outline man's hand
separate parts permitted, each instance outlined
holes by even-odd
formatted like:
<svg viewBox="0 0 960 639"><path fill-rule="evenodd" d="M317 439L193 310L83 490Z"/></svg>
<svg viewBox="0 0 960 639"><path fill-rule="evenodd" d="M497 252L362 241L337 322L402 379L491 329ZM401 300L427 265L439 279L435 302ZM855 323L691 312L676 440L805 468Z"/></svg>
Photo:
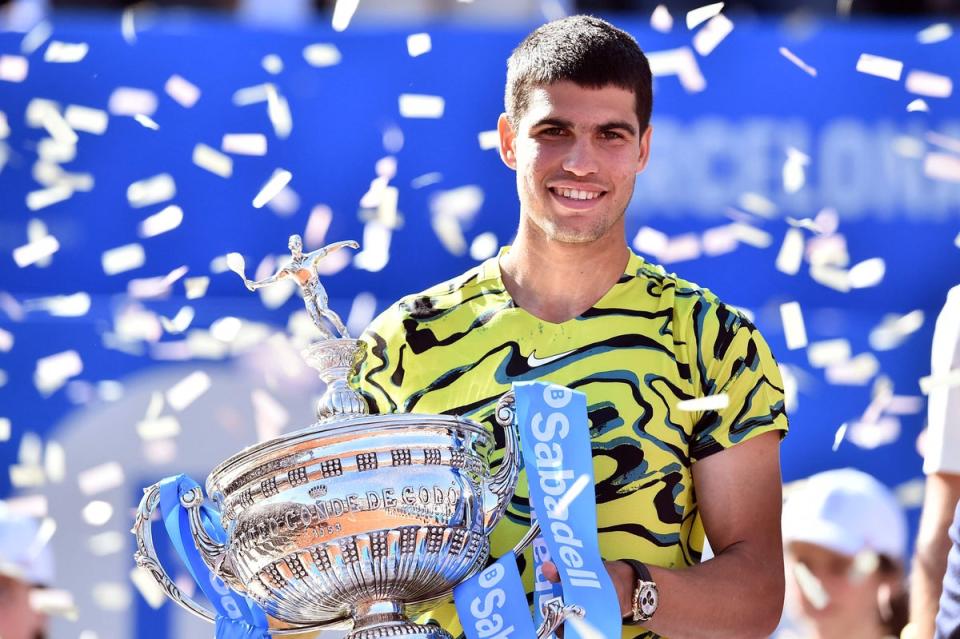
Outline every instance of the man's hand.
<svg viewBox="0 0 960 639"><path fill-rule="evenodd" d="M636 578L633 568L627 563L620 561L604 561L605 566L615 587L622 617L632 614L633 607L632 602L633 592L636 585ZM557 568L553 562L543 562L542 569L544 577L554 583L560 583L560 576ZM578 603L573 601L564 601L565 604Z"/></svg>

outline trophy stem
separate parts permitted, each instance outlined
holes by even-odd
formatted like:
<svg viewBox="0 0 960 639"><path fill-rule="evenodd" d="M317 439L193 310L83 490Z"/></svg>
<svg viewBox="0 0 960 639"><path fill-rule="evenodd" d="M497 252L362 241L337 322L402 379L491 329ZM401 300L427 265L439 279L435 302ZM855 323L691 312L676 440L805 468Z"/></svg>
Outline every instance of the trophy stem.
<svg viewBox="0 0 960 639"><path fill-rule="evenodd" d="M404 617L401 603L394 600L379 600L357 603L354 612L354 629L344 639L376 639L390 637L405 637L415 639L452 639L448 633L437 626L416 624L409 621Z"/></svg>

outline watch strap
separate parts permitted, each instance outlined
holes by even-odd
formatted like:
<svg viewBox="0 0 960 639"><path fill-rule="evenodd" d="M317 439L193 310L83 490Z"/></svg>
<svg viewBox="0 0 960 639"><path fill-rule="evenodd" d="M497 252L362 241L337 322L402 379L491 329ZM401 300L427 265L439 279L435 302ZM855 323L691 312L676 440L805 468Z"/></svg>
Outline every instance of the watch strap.
<svg viewBox="0 0 960 639"><path fill-rule="evenodd" d="M620 559L625 563L631 566L633 570L635 579L633 586L635 590L639 582L643 582L654 583L650 572L646 565L642 562L632 559ZM635 620L633 614L629 612L622 620L623 625L637 625L643 622L640 620Z"/></svg>

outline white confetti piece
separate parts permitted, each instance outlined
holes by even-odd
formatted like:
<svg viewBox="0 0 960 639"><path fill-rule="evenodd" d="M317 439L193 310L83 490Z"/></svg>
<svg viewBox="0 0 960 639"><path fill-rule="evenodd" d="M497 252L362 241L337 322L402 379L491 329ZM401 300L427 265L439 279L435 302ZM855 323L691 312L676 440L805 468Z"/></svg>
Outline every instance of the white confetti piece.
<svg viewBox="0 0 960 639"><path fill-rule="evenodd" d="M673 18L665 5L658 5L651 14L650 23L651 27L655 30L662 33L667 33L673 28Z"/></svg>
<svg viewBox="0 0 960 639"><path fill-rule="evenodd" d="M29 593L29 606L36 612L46 616L62 617L69 621L76 621L80 615L72 595L69 591L51 588L32 588Z"/></svg>
<svg viewBox="0 0 960 639"><path fill-rule="evenodd" d="M139 437L145 441L163 440L175 437L181 432L181 427L179 421L175 416L169 415L145 419L137 423L136 429Z"/></svg>
<svg viewBox="0 0 960 639"><path fill-rule="evenodd" d="M386 266L390 257L390 248L393 230L374 220L365 224L361 251L354 256L353 261L356 268L372 272L379 272ZM322 264L330 260L325 260Z"/></svg>
<svg viewBox="0 0 960 639"><path fill-rule="evenodd" d="M58 241L53 235L47 235L27 244L19 247L13 250L13 259L20 268L26 267L51 256L59 250L60 246Z"/></svg>
<svg viewBox="0 0 960 639"><path fill-rule="evenodd" d="M401 117L410 118L417 118L426 119L443 117L445 102L444 98L440 96L419 94L401 94L399 97L399 109Z"/></svg>
<svg viewBox="0 0 960 639"><path fill-rule="evenodd" d="M149 90L126 87L119 87L112 92L108 102L108 110L111 114L123 116L134 116L139 115L152 116L156 111L158 102L156 94Z"/></svg>
<svg viewBox="0 0 960 639"><path fill-rule="evenodd" d="M909 480L895 487L893 492L897 500L902 507L909 509L917 509L923 506L926 484L925 478L921 477Z"/></svg>
<svg viewBox="0 0 960 639"><path fill-rule="evenodd" d="M274 130L275 135L280 139L284 139L288 138L292 130L293 125L291 112L286 98L278 93L275 86L271 84L267 86L267 105L268 117Z"/></svg>
<svg viewBox="0 0 960 639"><path fill-rule="evenodd" d="M140 594L151 608L158 609L167 601L167 595L165 590L158 584L149 571L136 565L130 572L130 579Z"/></svg>
<svg viewBox="0 0 960 639"><path fill-rule="evenodd" d="M210 389L211 383L209 375L202 371L195 371L169 389L165 395L166 401L171 408L176 411L181 411L184 409Z"/></svg>
<svg viewBox="0 0 960 639"><path fill-rule="evenodd" d="M920 389L924 395L929 395L932 390L944 388L952 388L960 385L960 368L947 372L923 377L919 381Z"/></svg>
<svg viewBox="0 0 960 639"><path fill-rule="evenodd" d="M265 135L257 133L249 134L225 134L222 139L221 149L225 152L237 155L258 156L266 155L267 151L267 140Z"/></svg>
<svg viewBox="0 0 960 639"><path fill-rule="evenodd" d="M723 14L719 14L707 21L707 24L696 33L693 38L693 48L702 56L707 56L733 31L734 25L732 21Z"/></svg>
<svg viewBox="0 0 960 639"><path fill-rule="evenodd" d="M128 610L132 603L132 598L130 589L126 583L116 582L102 582L94 585L91 594L96 605L103 610L111 612L120 612Z"/></svg>
<svg viewBox="0 0 960 639"><path fill-rule="evenodd" d="M66 454L62 445L54 441L50 441L45 448L44 461L44 472L48 481L52 483L61 483L66 473Z"/></svg>
<svg viewBox="0 0 960 639"><path fill-rule="evenodd" d="M307 63L315 67L325 67L337 65L341 62L342 56L338 48L334 44L316 43L303 48L303 56Z"/></svg>
<svg viewBox="0 0 960 639"><path fill-rule="evenodd" d="M775 216L777 212L777 207L771 200L762 195L752 192L748 192L741 195L738 201L739 206L746 211L763 218L771 218Z"/></svg>
<svg viewBox="0 0 960 639"><path fill-rule="evenodd" d="M804 252L804 237L802 231L796 228L789 228L786 233L782 244L776 259L775 266L777 270L790 275L794 275L798 273L801 266Z"/></svg>
<svg viewBox="0 0 960 639"><path fill-rule="evenodd" d="M547 509L551 517L556 516L561 518L565 518L570 505L583 491L587 486L592 484L590 475L586 474L580 474L574 482L555 502L551 508Z"/></svg>
<svg viewBox="0 0 960 639"><path fill-rule="evenodd" d="M200 143L194 147L192 160L195 165L219 176L225 178L231 177L233 169L233 162L230 157L207 145Z"/></svg>
<svg viewBox="0 0 960 639"><path fill-rule="evenodd" d="M370 293L364 292L359 294L353 299L346 323L348 331L351 335L359 335L365 330L374 317L376 308L376 297Z"/></svg>
<svg viewBox="0 0 960 639"><path fill-rule="evenodd" d="M431 172L417 177L411 180L410 184L411 188L420 189L440 182L443 178L442 174L438 172Z"/></svg>
<svg viewBox="0 0 960 639"><path fill-rule="evenodd" d="M160 321L165 331L171 334L180 334L187 330L195 316L195 312L193 308L188 306L183 306L173 318L169 319L163 316L160 317Z"/></svg>
<svg viewBox="0 0 960 639"><path fill-rule="evenodd" d="M29 56L47 41L52 34L53 30L50 22L44 20L39 22L27 32L21 42L20 48L23 55Z"/></svg>
<svg viewBox="0 0 960 639"><path fill-rule="evenodd" d="M43 468L39 466L31 466L19 464L14 464L9 467L9 475L11 485L18 489L36 488L44 485L46 479Z"/></svg>
<svg viewBox="0 0 960 639"><path fill-rule="evenodd" d="M844 362L828 366L825 371L825 377L830 384L862 386L867 384L879 371L879 362L872 353L863 353Z"/></svg>
<svg viewBox="0 0 960 639"><path fill-rule="evenodd" d="M210 333L214 338L224 342L231 342L236 339L242 327L242 322L239 318L228 316L219 319L213 322L210 327Z"/></svg>
<svg viewBox="0 0 960 639"><path fill-rule="evenodd" d="M40 466L43 448L43 443L39 435L33 432L27 432L21 439L17 457L19 463L28 466Z"/></svg>
<svg viewBox="0 0 960 639"><path fill-rule="evenodd" d="M69 350L38 359L34 374L34 384L43 395L50 395L65 384L70 378L79 375L83 370L83 364L79 354L74 350Z"/></svg>
<svg viewBox="0 0 960 639"><path fill-rule="evenodd" d="M8 120L6 115L0 110L0 140L6 139L10 134L10 130ZM0 168L2 168L2 163L0 163Z"/></svg>
<svg viewBox="0 0 960 639"><path fill-rule="evenodd" d="M841 338L826 340L810 343L807 349L807 354L810 365L817 368L821 368L845 362L850 359L852 353L850 344L848 340Z"/></svg>
<svg viewBox="0 0 960 639"><path fill-rule="evenodd" d="M928 152L924 158L924 173L928 178L953 182L960 182L960 158L949 154L936 152Z"/></svg>
<svg viewBox="0 0 960 639"><path fill-rule="evenodd" d="M849 255L847 251L846 240L844 236L839 234L826 234L821 236L810 238L807 243L807 258L811 265L822 265L836 268L846 266L849 262ZM846 272L842 271L845 280Z"/></svg>
<svg viewBox="0 0 960 639"><path fill-rule="evenodd" d="M79 43L68 43L56 40L52 40L48 46L44 54L44 61L52 63L75 63L84 59L89 50L89 45L83 42Z"/></svg>
<svg viewBox="0 0 960 639"><path fill-rule="evenodd" d="M485 150L498 149L500 141L498 130L493 130L483 131L478 134L478 140L481 150Z"/></svg>
<svg viewBox="0 0 960 639"><path fill-rule="evenodd" d="M13 334L1 328L0 329L0 352L9 352L12 348L14 344L14 338Z"/></svg>
<svg viewBox="0 0 960 639"><path fill-rule="evenodd" d="M292 173L284 169L277 168L273 173L266 183L262 186L252 203L253 207L258 209L264 206L280 193L280 191L292 180Z"/></svg>
<svg viewBox="0 0 960 639"><path fill-rule="evenodd" d="M285 186L279 193L268 202L266 206L279 216L286 217L294 214L299 210L300 204L300 197L291 187Z"/></svg>
<svg viewBox="0 0 960 639"><path fill-rule="evenodd" d="M186 108L192 108L200 98L201 93L199 88L184 78L174 73L166 82L164 88L165 92L173 99L182 106Z"/></svg>
<svg viewBox="0 0 960 639"><path fill-rule="evenodd" d="M806 167L810 162L809 156L790 146L787 150L787 159L784 164L782 172L782 178L785 193L796 193L803 187L806 181Z"/></svg>
<svg viewBox="0 0 960 639"><path fill-rule="evenodd" d="M786 341L787 349L793 350L805 347L807 344L807 337L802 312L798 302L789 302L780 305L780 313Z"/></svg>
<svg viewBox="0 0 960 639"><path fill-rule="evenodd" d="M729 406L729 396L725 393L721 393L716 395L712 395L679 401L676 405L677 410L690 412L713 411L723 410Z"/></svg>
<svg viewBox="0 0 960 639"><path fill-rule="evenodd" d="M851 288L865 288L875 286L882 282L885 272L885 261L881 258L872 258L858 263L851 267L848 273L848 278Z"/></svg>
<svg viewBox="0 0 960 639"><path fill-rule="evenodd" d="M907 76L905 83L905 87L908 92L927 97L944 98L951 97L953 86L951 78L941 75L918 70L912 70Z"/></svg>
<svg viewBox="0 0 960 639"><path fill-rule="evenodd" d="M854 560L850 570L850 575L854 583L859 583L877 571L880 566L880 558L878 554L872 550L868 549L863 549L854 556Z"/></svg>
<svg viewBox="0 0 960 639"><path fill-rule="evenodd" d="M706 81L692 50L688 46L675 49L647 53L652 75L657 76L677 76L682 87L689 93L695 93L703 91L706 87Z"/></svg>
<svg viewBox="0 0 960 639"><path fill-rule="evenodd" d="M125 272L139 268L145 263L145 253L141 244L133 243L107 250L102 253L101 260L103 270L106 275L113 275Z"/></svg>
<svg viewBox="0 0 960 639"><path fill-rule="evenodd" d="M432 46L431 36L427 33L415 33L417 34L412 34L407 37L407 46L408 54L412 57L417 57L426 54L431 50Z"/></svg>
<svg viewBox="0 0 960 639"><path fill-rule="evenodd" d="M10 418L0 417L0 442L5 442L9 440L11 435L12 430L12 426Z"/></svg>
<svg viewBox="0 0 960 639"><path fill-rule="evenodd" d="M808 74L813 77L817 77L817 69L809 65L791 51L785 47L780 47L779 52L780 54L799 68Z"/></svg>
<svg viewBox="0 0 960 639"><path fill-rule="evenodd" d="M138 229L138 233L141 238L151 238L178 228L183 219L183 212L180 206L174 205L169 205L157 213L146 218L141 222Z"/></svg>
<svg viewBox="0 0 960 639"><path fill-rule="evenodd" d="M124 485L125 477L122 465L116 461L112 461L88 469L78 473L77 480L81 492L89 497Z"/></svg>
<svg viewBox="0 0 960 639"><path fill-rule="evenodd" d="M918 309L904 315L887 315L879 325L870 331L869 342L872 349L879 351L891 350L903 343L909 336L921 328L924 322L924 312Z"/></svg>
<svg viewBox="0 0 960 639"><path fill-rule="evenodd" d="M48 514L48 501L45 495L37 494L20 497L11 498L6 500L6 506L9 513L20 516L38 519L45 518Z"/></svg>
<svg viewBox="0 0 960 639"><path fill-rule="evenodd" d="M65 111L64 117L68 125L74 130L99 135L104 133L108 126L109 116L107 112L99 109L92 108L76 105L69 105Z"/></svg>
<svg viewBox="0 0 960 639"><path fill-rule="evenodd" d="M253 406L255 426L259 442L267 441L280 435L289 420L289 414L283 406L267 392L261 389L255 389L251 394L251 401Z"/></svg>
<svg viewBox="0 0 960 639"><path fill-rule="evenodd" d="M953 29L949 23L936 23L924 29L917 33L917 39L920 44L931 44L943 41L950 38L953 33Z"/></svg>
<svg viewBox="0 0 960 639"><path fill-rule="evenodd" d="M720 2L707 5L688 11L686 15L686 23L688 30L691 30L700 24L718 15L724 6L724 2Z"/></svg>
<svg viewBox="0 0 960 639"><path fill-rule="evenodd" d="M176 185L173 178L170 174L164 173L130 184L127 190L127 200L132 207L139 208L159 203L173 198L176 194Z"/></svg>
<svg viewBox="0 0 960 639"><path fill-rule="evenodd" d="M130 45L136 44L137 40L135 18L135 9L132 7L126 7L123 11L121 17L121 34L125 42Z"/></svg>
<svg viewBox="0 0 960 639"><path fill-rule="evenodd" d="M759 248L764 248L768 247L772 244L773 240L772 236L767 232L752 225L738 222L730 225L734 235L739 242Z"/></svg>
<svg viewBox="0 0 960 639"><path fill-rule="evenodd" d="M264 70L273 75L277 75L283 72L284 66L282 58L275 54L268 54L262 58L261 65Z"/></svg>
<svg viewBox="0 0 960 639"><path fill-rule="evenodd" d="M856 70L862 73L892 80L899 81L903 70L903 62L901 61L871 54L862 53L857 61Z"/></svg>
<svg viewBox="0 0 960 639"><path fill-rule="evenodd" d="M0 55L0 81L4 81L18 83L24 81L28 75L29 65L27 58L16 55Z"/></svg>
<svg viewBox="0 0 960 639"><path fill-rule="evenodd" d="M111 504L102 500L93 500L86 504L82 511L82 515L85 522L92 526L101 526L107 523L111 519L114 510Z"/></svg>
<svg viewBox="0 0 960 639"><path fill-rule="evenodd" d="M89 312L91 305L90 295L82 291L71 295L59 295L32 299L24 301L24 309L29 310L46 310L51 316L68 317L80 317L85 315Z"/></svg>
<svg viewBox="0 0 960 639"><path fill-rule="evenodd" d="M190 278L186 278L184 282L186 298L190 300L202 298L206 294L208 286L209 286L210 278L206 276L199 276L201 277Z"/></svg>
<svg viewBox="0 0 960 639"><path fill-rule="evenodd" d="M337 32L341 32L347 29L359 4L359 0L337 0L333 12L331 23L332 28Z"/></svg>
<svg viewBox="0 0 960 639"><path fill-rule="evenodd" d="M849 427L846 435L846 439L860 448L871 450L884 445L892 443L899 438L901 431L901 422L896 416L883 416L875 421L855 421Z"/></svg>
<svg viewBox="0 0 960 639"><path fill-rule="evenodd" d="M146 115L141 114L137 114L132 117L136 122L145 128L153 130L159 130L160 127L159 124L150 117Z"/></svg>
<svg viewBox="0 0 960 639"><path fill-rule="evenodd" d="M485 232L476 236L471 243L470 248L470 254L471 258L477 261L482 261L494 256L499 248L499 242L496 235L491 232Z"/></svg>
<svg viewBox="0 0 960 639"><path fill-rule="evenodd" d="M333 215L329 206L320 204L315 206L312 210L309 217L303 237L304 246L309 249L318 248L323 246Z"/></svg>
<svg viewBox="0 0 960 639"><path fill-rule="evenodd" d="M126 547L126 538L122 533L115 531L109 531L93 535L87 541L87 546L91 553L96 556L106 556L119 553L124 551Z"/></svg>
<svg viewBox="0 0 960 639"><path fill-rule="evenodd" d="M817 610L823 610L830 602L830 597L821 582L807 566L800 562L793 563L793 571L795 580L804 598Z"/></svg>
<svg viewBox="0 0 960 639"><path fill-rule="evenodd" d="M127 294L135 299L151 299L165 296L169 294L171 286L188 272L188 267L182 266L173 270L165 276L146 278L133 279L128 282L127 289Z"/></svg>
<svg viewBox="0 0 960 639"><path fill-rule="evenodd" d="M705 231L702 236L702 247L704 255L715 256L733 252L739 245L736 230L730 225L722 225L724 226L713 227Z"/></svg>
<svg viewBox="0 0 960 639"><path fill-rule="evenodd" d="M915 99L908 104L906 108L907 112L928 112L929 108L928 104L922 99Z"/></svg>

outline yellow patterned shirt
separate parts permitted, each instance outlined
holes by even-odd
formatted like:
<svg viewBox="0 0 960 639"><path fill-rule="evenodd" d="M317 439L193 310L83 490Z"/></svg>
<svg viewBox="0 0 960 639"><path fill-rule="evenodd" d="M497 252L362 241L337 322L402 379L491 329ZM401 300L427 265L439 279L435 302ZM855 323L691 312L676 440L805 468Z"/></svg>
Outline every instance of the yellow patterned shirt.
<svg viewBox="0 0 960 639"><path fill-rule="evenodd" d="M765 432L788 430L779 368L761 334L741 313L719 301L711 292L679 278L632 253L621 279L591 308L575 318L561 323L543 321L516 306L502 282L498 255L454 279L400 300L377 318L363 336L368 352L354 380L374 411L458 414L484 424L498 436L497 465L503 441L492 414L497 401L515 381L542 380L564 385L586 394L595 479L599 544L606 559L628 557L661 567L678 568L699 563L705 536L690 472L696 461ZM530 526L527 478L522 474L506 514L491 536L491 553L495 558L509 551ZM679 409L679 401L720 394L729 396L729 405L721 410L693 411ZM452 604L446 604L419 620L433 620L456 636L461 630ZM530 549L519 563L530 601L533 585ZM623 638L655 637L638 626L624 626Z"/></svg>

